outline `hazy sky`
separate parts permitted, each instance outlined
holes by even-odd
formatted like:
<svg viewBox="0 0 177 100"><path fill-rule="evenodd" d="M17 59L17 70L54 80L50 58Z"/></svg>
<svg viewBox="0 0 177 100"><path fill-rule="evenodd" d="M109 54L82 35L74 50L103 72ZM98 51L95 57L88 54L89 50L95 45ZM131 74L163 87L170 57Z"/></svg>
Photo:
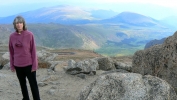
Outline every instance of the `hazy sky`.
<svg viewBox="0 0 177 100"><path fill-rule="evenodd" d="M177 0L1 0L0 5L0 17L4 17L32 10L38 9L44 7L50 7L60 5L65 5L78 6L84 8L93 8L106 9L115 11L119 13L125 11L130 11L135 12L148 16L158 19L164 18L164 17L173 15L177 16Z"/></svg>

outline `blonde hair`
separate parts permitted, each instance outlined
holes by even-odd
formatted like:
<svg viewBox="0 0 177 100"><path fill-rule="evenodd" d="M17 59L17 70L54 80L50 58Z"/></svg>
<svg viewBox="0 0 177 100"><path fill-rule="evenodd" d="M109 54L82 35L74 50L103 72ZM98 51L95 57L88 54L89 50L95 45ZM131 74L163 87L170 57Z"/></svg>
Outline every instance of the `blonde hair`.
<svg viewBox="0 0 177 100"><path fill-rule="evenodd" d="M16 27L16 23L23 23L23 30L27 30L26 23L25 24L25 19L21 16L17 16L14 20L13 22L14 28L17 32L18 31Z"/></svg>

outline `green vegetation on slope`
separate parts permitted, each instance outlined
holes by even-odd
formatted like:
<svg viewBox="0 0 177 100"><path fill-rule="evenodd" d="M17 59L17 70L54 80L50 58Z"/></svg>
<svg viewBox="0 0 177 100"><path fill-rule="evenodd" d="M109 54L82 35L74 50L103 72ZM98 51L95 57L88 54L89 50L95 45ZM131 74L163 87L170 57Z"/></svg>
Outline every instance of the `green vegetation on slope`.
<svg viewBox="0 0 177 100"><path fill-rule="evenodd" d="M35 37L36 42L38 46L42 46L59 49L62 48L87 49L93 50L96 52L106 56L117 56L132 55L138 50L139 50L143 49L146 43L151 40L154 39L162 38L163 37L168 36L174 32L169 29L165 29L158 27L152 26L154 27L139 27L122 25L114 24L110 24L104 25L100 24L96 24L74 25L64 25L52 23L45 24L43 23L39 23L37 24L27 24L29 30L33 32ZM1 36L5 37L7 38L1 38L2 43L7 43L8 45L8 38L10 33L13 29L13 25L3 25L1 26L6 27L2 29L6 29L9 31L3 31L1 28L0 32ZM127 27L122 27L125 26Z"/></svg>
<svg viewBox="0 0 177 100"><path fill-rule="evenodd" d="M115 45L111 44L113 45L107 44L103 45L100 49L95 50L95 52L97 52L102 55L107 56L113 56L111 57L120 56L129 56L134 54L137 50L141 50L144 49L144 45L133 45L135 46L131 45L133 46L127 44L123 44Z"/></svg>
<svg viewBox="0 0 177 100"><path fill-rule="evenodd" d="M80 47L83 43L82 39L78 37L74 34L71 32L70 28L69 28L66 26L58 24L37 24L39 25L33 24L29 24L31 25L28 25L31 31L34 33L39 44L40 45L53 48L80 48Z"/></svg>

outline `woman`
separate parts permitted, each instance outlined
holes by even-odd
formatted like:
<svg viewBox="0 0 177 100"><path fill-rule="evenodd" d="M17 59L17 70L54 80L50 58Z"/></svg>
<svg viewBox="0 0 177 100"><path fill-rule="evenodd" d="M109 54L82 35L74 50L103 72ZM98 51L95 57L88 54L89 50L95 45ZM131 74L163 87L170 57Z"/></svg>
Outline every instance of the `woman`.
<svg viewBox="0 0 177 100"><path fill-rule="evenodd" d="M36 71L38 67L37 55L36 54L36 48L33 33L27 30L26 24L24 18L20 16L17 16L14 20L13 22L14 28L16 31L11 34L9 38L9 43L10 61L10 67L12 72L15 72L16 70L16 74L20 84L23 97L23 99L21 100L30 100L29 98L28 91L26 83L26 78L27 76L30 85L33 97L34 100L40 100L39 92L36 77Z"/></svg>

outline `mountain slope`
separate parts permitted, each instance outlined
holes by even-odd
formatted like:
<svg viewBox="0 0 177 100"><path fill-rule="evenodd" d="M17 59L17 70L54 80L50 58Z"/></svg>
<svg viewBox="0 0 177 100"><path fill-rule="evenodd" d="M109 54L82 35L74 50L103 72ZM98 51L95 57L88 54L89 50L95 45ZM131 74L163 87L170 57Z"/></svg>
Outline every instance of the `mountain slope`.
<svg viewBox="0 0 177 100"><path fill-rule="evenodd" d="M105 50L109 54L117 55L118 53L131 54L138 49L143 49L145 44L150 40L159 39L172 35L174 33L174 29L171 29L171 27L165 25L159 21L147 16L136 13L128 12L123 12L111 18L106 18L116 14L112 11L98 10L100 9L94 10L87 10L76 7L66 6L57 6L55 7L43 8L19 14L24 16L27 22L28 29L34 33L36 39L37 45L49 47L54 48L73 48L86 49L97 50L98 52L105 53ZM13 28L12 24L13 20L16 15L0 18L0 23L11 23L9 24L0 24L2 26L10 30L11 31L0 31L1 36L7 35L6 38L1 38L2 43L7 43L8 36ZM106 14L104 13L111 14L106 16L100 16Z"/></svg>
<svg viewBox="0 0 177 100"><path fill-rule="evenodd" d="M37 45L42 46L53 48L68 48L87 49L91 49L91 50L99 48L106 40L109 32L106 32L106 30L97 26L91 25L87 26L80 25L82 26L64 25L52 23L48 24L42 24L38 23L40 24L27 24L28 29L34 33L35 38ZM0 35L2 36L0 44L8 44L8 38L11 32L12 34L13 30L14 32L13 25L5 24L7 25L0 25ZM8 31L3 31L6 29ZM98 28L95 28L96 27Z"/></svg>
<svg viewBox="0 0 177 100"><path fill-rule="evenodd" d="M104 25L96 24L76 25L64 25L53 23L44 24L44 23L38 23L34 24L27 24L28 29L34 33L35 39L38 46L43 46L53 48L71 48L93 50L97 52L105 55L109 55L113 56L118 55L129 55L133 54L136 50L143 49L145 44L149 41L155 39L163 38L164 37L169 36L169 34L173 34L174 33L169 30L163 29L163 30L159 28L159 29L155 28L155 30L147 27L141 27L141 29L132 28L126 29L118 27L120 26ZM14 31L13 26L12 24L2 24L0 30L1 39L1 44L5 44L8 45L8 38L10 34L10 33Z"/></svg>
<svg viewBox="0 0 177 100"><path fill-rule="evenodd" d="M20 15L24 16L24 17L28 23L51 23L49 22L64 24L83 24L88 23L92 20L100 19L105 18L111 17L111 16L115 15L115 12L108 10L104 10L98 9L96 10L92 9L94 10L83 9L78 7L65 5L61 5L63 6L48 7L26 12L11 16L5 17L0 19L0 23L12 23L13 20L15 16ZM110 14L106 16L104 15L106 14L102 12L106 12Z"/></svg>
<svg viewBox="0 0 177 100"><path fill-rule="evenodd" d="M153 18L142 15L137 13L129 12L123 12L119 14L118 15L111 18L100 21L103 23L109 23L120 24L124 24L134 26L138 26L149 27L158 25L162 25L161 24L158 20L153 19Z"/></svg>
<svg viewBox="0 0 177 100"><path fill-rule="evenodd" d="M166 39L167 38L163 38L159 40L157 40L157 39L149 41L145 46L144 49L150 48L151 47L155 45L162 44L163 44Z"/></svg>
<svg viewBox="0 0 177 100"><path fill-rule="evenodd" d="M163 27L165 26L157 20L154 19L150 17L136 13L130 12L124 12L117 14L119 13L110 10L96 9L85 9L73 6L64 5L58 6L42 8L31 11L21 13L16 15L4 17L0 18L0 22L1 24L6 23L12 24L14 18L18 15L21 15L26 19L27 23L50 23L50 22L54 23L58 23L67 25L84 24L94 23L101 24L109 23L114 24L123 24L124 27L127 27L127 25L136 26L141 26L145 27L154 26L160 25L158 26Z"/></svg>

